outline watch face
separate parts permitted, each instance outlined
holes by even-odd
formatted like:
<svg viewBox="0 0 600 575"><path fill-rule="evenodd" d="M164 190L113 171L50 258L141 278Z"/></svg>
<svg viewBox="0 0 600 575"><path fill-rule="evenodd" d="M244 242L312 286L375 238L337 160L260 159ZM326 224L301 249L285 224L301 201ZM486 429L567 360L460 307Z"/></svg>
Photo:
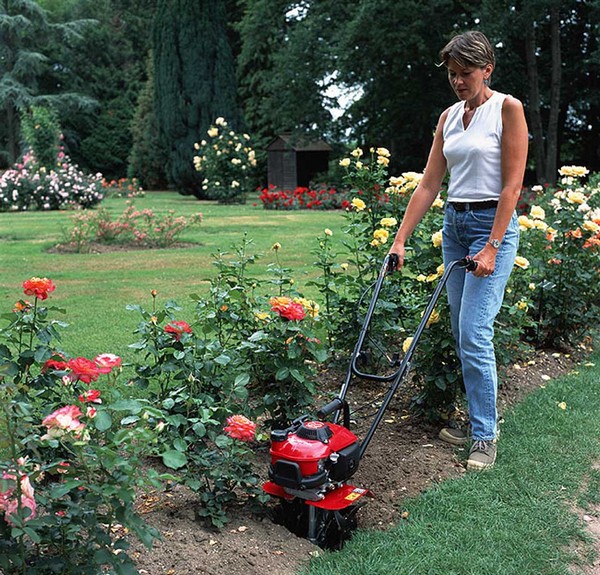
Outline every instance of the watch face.
<svg viewBox="0 0 600 575"><path fill-rule="evenodd" d="M496 239L491 239L493 240L489 240L489 242L493 247L497 249L499 248L501 244L500 240Z"/></svg>

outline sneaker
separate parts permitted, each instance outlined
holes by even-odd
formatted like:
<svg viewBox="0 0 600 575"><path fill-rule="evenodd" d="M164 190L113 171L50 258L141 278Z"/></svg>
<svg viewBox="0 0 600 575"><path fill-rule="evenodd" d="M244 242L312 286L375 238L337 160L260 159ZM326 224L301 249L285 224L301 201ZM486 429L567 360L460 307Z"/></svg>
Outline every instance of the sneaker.
<svg viewBox="0 0 600 575"><path fill-rule="evenodd" d="M445 427L439 433L439 438L443 441L450 444L458 446L462 446L468 444L468 437L467 433L463 430L459 428Z"/></svg>
<svg viewBox="0 0 600 575"><path fill-rule="evenodd" d="M488 441L478 440L473 442L467 462L467 470L482 470L490 468L495 464L497 449L495 440Z"/></svg>

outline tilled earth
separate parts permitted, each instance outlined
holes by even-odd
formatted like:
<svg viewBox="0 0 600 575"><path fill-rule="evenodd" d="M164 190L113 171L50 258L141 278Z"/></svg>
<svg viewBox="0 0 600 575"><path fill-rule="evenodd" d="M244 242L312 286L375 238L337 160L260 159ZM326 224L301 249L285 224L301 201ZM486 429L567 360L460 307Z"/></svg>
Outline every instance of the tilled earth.
<svg viewBox="0 0 600 575"><path fill-rule="evenodd" d="M167 492L145 494L140 497L139 509L145 520L160 531L162 538L149 551L136 542L132 554L142 575L295 575L301 565L321 551L318 547L293 535L283 527L275 524L265 515L251 514L245 507L232 511L230 524L218 531L208 529L194 519L195 496L179 486ZM433 484L464 473L463 461L466 453L440 441L437 436L439 428L411 414L408 409L410 390L405 389L392 402L364 457L352 483L361 487L368 487L375 496L357 514L360 528L384 529L402 519L402 505L405 498L415 496ZM500 412L521 399L528 392L546 384L548 380L568 371L573 365L573 359L567 354L541 352L531 361L501 371ZM375 404L382 399L382 389L375 384L360 381L351 391L349 399L357 405ZM352 430L360 437L371 421L367 418ZM266 475L268 452L259 451L258 458Z"/></svg>

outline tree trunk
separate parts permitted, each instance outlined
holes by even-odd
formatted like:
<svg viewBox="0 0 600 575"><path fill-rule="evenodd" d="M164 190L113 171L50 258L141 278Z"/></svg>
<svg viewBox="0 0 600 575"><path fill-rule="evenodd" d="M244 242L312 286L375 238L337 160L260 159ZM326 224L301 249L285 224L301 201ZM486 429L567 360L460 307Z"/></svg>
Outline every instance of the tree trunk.
<svg viewBox="0 0 600 575"><path fill-rule="evenodd" d="M546 172L545 167L545 150L543 129L540 106L539 82L536 58L536 42L534 22L532 21L528 23L528 28L525 35L525 51L529 93L529 123L532 134L532 140L533 152L535 163L536 177L539 183L545 183L545 176Z"/></svg>
<svg viewBox="0 0 600 575"><path fill-rule="evenodd" d="M560 111L561 67L560 21L559 6L552 6L550 14L551 36L551 77L550 108L548 121L545 170L545 181L549 183L555 183L557 175L557 159L559 155L558 144L558 127Z"/></svg>
<svg viewBox="0 0 600 575"><path fill-rule="evenodd" d="M20 155L19 136L19 121L17 112L9 102L5 107L6 121L7 143L7 151L9 166L15 164Z"/></svg>

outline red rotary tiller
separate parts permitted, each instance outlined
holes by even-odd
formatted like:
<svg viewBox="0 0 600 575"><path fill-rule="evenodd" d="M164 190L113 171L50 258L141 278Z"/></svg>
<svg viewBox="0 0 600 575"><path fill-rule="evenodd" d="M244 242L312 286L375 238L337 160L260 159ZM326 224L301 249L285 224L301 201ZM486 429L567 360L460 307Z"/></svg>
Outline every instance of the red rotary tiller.
<svg viewBox="0 0 600 575"><path fill-rule="evenodd" d="M385 277L397 267L397 255L391 254L386 257L374 286L373 293L340 393L335 399L317 411L317 420L304 415L294 420L289 427L271 431L271 463L269 467L269 480L263 486L264 491L280 500L275 520L283 524L294 533L322 547L339 549L357 526L356 513L366 501L363 497L372 495L369 490L351 485L347 482L357 471L361 460L392 398L409 373L412 356L449 276L455 268L475 269L476 263L470 258L454 261L445 270L432 295L408 349L397 370L389 375L364 373L357 366ZM371 425L362 441L350 430L350 408L345 398L351 382L357 378L390 384ZM342 425L337 423L342 412ZM324 420L333 415L332 422Z"/></svg>

